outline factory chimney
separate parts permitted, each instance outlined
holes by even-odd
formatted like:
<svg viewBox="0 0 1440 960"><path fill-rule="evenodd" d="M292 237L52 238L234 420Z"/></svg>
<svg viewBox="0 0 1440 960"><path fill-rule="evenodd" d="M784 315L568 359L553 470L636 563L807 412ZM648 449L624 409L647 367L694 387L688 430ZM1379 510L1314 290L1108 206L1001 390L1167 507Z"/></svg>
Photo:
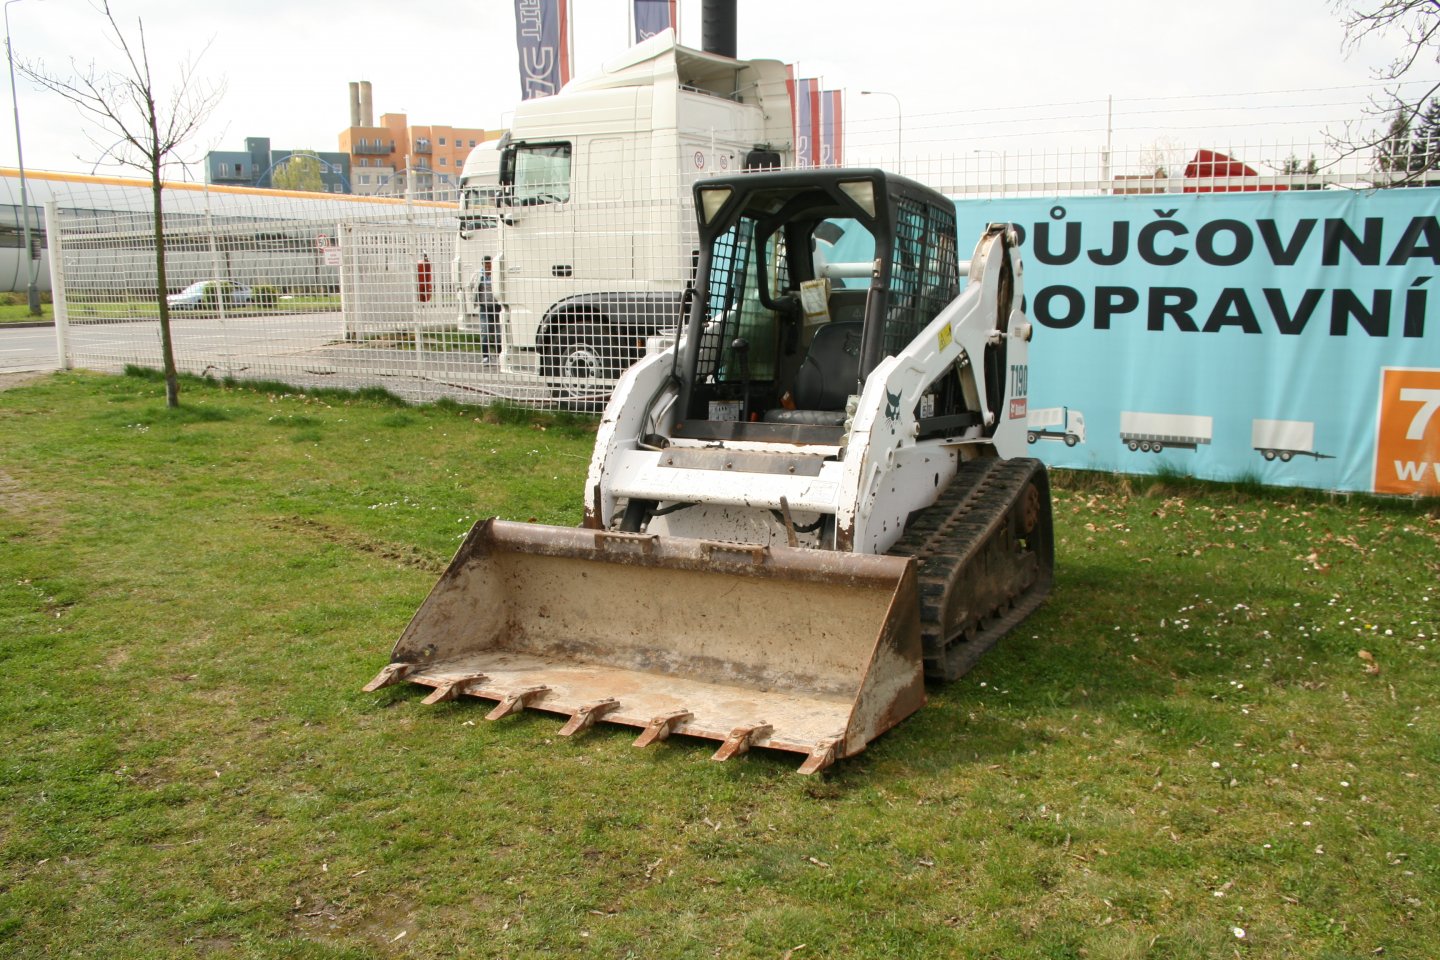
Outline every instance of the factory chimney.
<svg viewBox="0 0 1440 960"><path fill-rule="evenodd" d="M368 127L374 127L374 120L372 106L372 94L370 81L362 80L359 84L359 98L360 122L359 126Z"/></svg>
<svg viewBox="0 0 1440 960"><path fill-rule="evenodd" d="M360 126L360 114L359 83L350 81L349 86L350 116L350 121L349 126L354 127Z"/></svg>

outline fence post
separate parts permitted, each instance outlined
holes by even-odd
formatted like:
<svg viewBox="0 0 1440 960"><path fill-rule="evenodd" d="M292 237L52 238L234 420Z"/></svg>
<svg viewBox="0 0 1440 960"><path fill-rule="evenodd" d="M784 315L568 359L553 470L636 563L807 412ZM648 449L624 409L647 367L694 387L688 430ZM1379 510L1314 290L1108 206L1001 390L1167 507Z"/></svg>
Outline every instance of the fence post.
<svg viewBox="0 0 1440 960"><path fill-rule="evenodd" d="M52 304L55 331L58 369L67 370L74 368L68 347L68 307L66 299L61 227L57 200L48 200L44 206L44 210L52 292Z"/></svg>
<svg viewBox="0 0 1440 960"><path fill-rule="evenodd" d="M357 253L353 242L353 224L336 221L334 232L335 241L340 251L340 264L338 270L338 289L344 329L344 337L347 342L356 342L361 341L359 318L356 313L357 296L352 275L352 261Z"/></svg>
<svg viewBox="0 0 1440 960"><path fill-rule="evenodd" d="M220 332L220 341L225 352L226 376L233 376L233 351L230 350L226 334L226 307L225 302L227 289L225 285L229 281L228 277L222 278L220 268L213 216L207 182L204 193L206 229L211 263L210 273L215 284L217 308L217 320Z"/></svg>

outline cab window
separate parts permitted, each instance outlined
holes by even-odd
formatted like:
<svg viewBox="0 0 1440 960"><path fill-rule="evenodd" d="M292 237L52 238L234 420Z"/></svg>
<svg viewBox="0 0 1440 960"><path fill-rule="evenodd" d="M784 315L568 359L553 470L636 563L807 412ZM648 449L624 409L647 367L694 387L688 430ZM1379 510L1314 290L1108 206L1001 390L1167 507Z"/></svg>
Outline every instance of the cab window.
<svg viewBox="0 0 1440 960"><path fill-rule="evenodd" d="M568 202L571 194L571 145L567 143L550 144L518 144L507 150L502 165L502 183L506 189L506 201L512 205L521 206Z"/></svg>

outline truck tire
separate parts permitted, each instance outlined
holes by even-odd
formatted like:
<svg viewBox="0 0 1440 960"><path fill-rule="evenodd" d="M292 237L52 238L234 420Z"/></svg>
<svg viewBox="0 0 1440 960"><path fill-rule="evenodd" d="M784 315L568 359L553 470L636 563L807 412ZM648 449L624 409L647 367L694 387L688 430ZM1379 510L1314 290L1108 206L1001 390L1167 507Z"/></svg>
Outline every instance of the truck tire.
<svg viewBox="0 0 1440 960"><path fill-rule="evenodd" d="M1267 449L1262 451L1262 455L1266 461L1273 461L1276 457L1276 451Z"/></svg>
<svg viewBox="0 0 1440 960"><path fill-rule="evenodd" d="M604 324L584 323L559 326L544 343L541 358L542 374L548 381L551 393L567 410L601 410L620 371L616 341Z"/></svg>
<svg viewBox="0 0 1440 960"><path fill-rule="evenodd" d="M1282 451L1279 455L1281 462L1288 463L1293 458L1293 452L1286 450L1288 451Z"/></svg>
<svg viewBox="0 0 1440 960"><path fill-rule="evenodd" d="M1164 444L1160 441L1153 441L1151 444L1151 452L1158 454L1164 450Z"/></svg>
<svg viewBox="0 0 1440 960"><path fill-rule="evenodd" d="M1080 439L1074 434L1066 434L1064 440L1067 447L1072 447L1076 446Z"/></svg>
<svg viewBox="0 0 1440 960"><path fill-rule="evenodd" d="M1129 450L1133 452L1139 450L1139 443L1134 440L1130 440L1127 444Z"/></svg>
<svg viewBox="0 0 1440 960"><path fill-rule="evenodd" d="M1026 436L1028 444L1033 444L1037 442L1037 435L1034 431L1029 431Z"/></svg>

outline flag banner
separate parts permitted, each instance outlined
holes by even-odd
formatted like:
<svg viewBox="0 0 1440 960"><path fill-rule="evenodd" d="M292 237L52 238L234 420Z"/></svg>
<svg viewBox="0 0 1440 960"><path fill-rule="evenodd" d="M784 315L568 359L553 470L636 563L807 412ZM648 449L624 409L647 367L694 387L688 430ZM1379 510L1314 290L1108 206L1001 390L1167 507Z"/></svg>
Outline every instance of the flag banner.
<svg viewBox="0 0 1440 960"><path fill-rule="evenodd" d="M821 131L819 79L802 78L786 81L791 93L792 109L795 119L795 166L800 167L811 167L819 165Z"/></svg>
<svg viewBox="0 0 1440 960"><path fill-rule="evenodd" d="M526 100L555 94L570 79L569 44L569 0L515 0L516 27L522 97Z"/></svg>
<svg viewBox="0 0 1440 960"><path fill-rule="evenodd" d="M838 90L819 91L819 140L818 163L822 166L843 166L843 145L842 92Z"/></svg>
<svg viewBox="0 0 1440 960"><path fill-rule="evenodd" d="M633 0L634 43L639 43L665 30L678 28L677 13L678 0Z"/></svg>

